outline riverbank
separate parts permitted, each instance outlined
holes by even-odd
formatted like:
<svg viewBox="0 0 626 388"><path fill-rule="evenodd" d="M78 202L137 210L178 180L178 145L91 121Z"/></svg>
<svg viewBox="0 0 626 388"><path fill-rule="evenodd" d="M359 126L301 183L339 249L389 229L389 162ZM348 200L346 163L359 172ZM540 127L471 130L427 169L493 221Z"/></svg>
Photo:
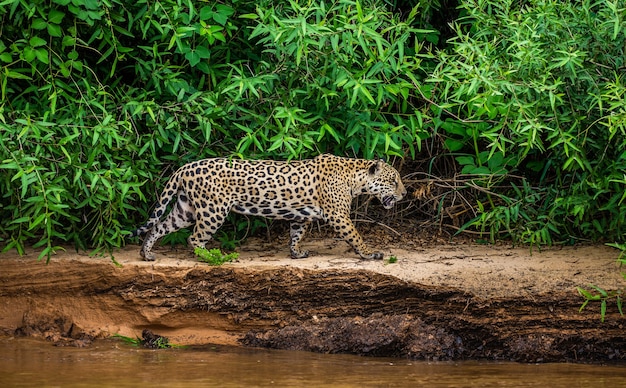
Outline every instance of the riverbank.
<svg viewBox="0 0 626 388"><path fill-rule="evenodd" d="M397 262L357 260L343 242L321 239L304 245L315 255L305 260L289 260L285 243L269 244L253 239L240 248L239 261L214 268L199 262L185 249L158 248L156 262L139 261L137 245L113 253L119 267L110 260L68 250L53 256L49 265L36 260L37 253L31 250L22 258L11 252L0 255L0 334L42 337L63 345L88 346L91 340L117 334L137 338L145 328L166 337L174 344L220 344L383 356L396 356L430 360L480 359L537 362L560 361L604 362L626 359L626 342L623 325L626 321L610 302L604 324L600 322L599 305L591 305L582 313L578 311L582 301L575 288L592 283L609 290L625 286L616 263L617 251L603 246L562 247L530 252L528 248L452 243L424 246L385 246L384 252L397 258Z"/></svg>

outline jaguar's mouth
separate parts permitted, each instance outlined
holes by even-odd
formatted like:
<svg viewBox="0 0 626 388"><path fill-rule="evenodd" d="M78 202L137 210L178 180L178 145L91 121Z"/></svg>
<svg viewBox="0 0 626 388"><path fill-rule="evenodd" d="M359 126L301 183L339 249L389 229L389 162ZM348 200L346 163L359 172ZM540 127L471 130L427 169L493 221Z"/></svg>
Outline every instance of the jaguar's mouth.
<svg viewBox="0 0 626 388"><path fill-rule="evenodd" d="M390 196L384 196L381 201L382 204L384 208L389 209L393 207L395 205L396 201L395 197L392 195L388 195Z"/></svg>

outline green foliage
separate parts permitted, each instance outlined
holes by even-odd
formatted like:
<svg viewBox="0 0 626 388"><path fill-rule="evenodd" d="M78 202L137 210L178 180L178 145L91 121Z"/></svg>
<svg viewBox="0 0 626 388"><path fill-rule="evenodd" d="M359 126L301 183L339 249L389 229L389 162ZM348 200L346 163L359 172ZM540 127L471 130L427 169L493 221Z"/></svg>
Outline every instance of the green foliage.
<svg viewBox="0 0 626 388"><path fill-rule="evenodd" d="M237 252L232 252L228 254L224 254L221 250L216 248L208 250L205 248L195 247L194 252L200 261L207 263L213 266L219 266L227 262L231 262L237 259L239 255Z"/></svg>
<svg viewBox="0 0 626 388"><path fill-rule="evenodd" d="M187 54L197 45L206 45L210 40L198 26L199 20L191 24L199 30L195 40L187 39L193 32L184 30L182 23L189 23L191 10L171 2L152 4L141 0L130 6L122 2L72 2L59 0L50 3L30 4L18 1L5 1L0 11L3 29L0 41L0 181L3 197L0 213L6 221L0 224L0 239L7 239L6 249L16 248L20 253L27 238L38 241L35 246L45 246L40 258L54 251L53 241L71 241L81 248L120 246L130 223L137 223L148 211L135 205L147 200L143 193L153 191L163 168L192 150L203 147L210 132L196 124L191 132L185 130L190 120L204 115L195 86L188 82L199 74ZM223 21L222 17L202 9L203 16ZM230 12L222 7L218 10L224 15ZM179 78L184 70L190 73Z"/></svg>
<svg viewBox="0 0 626 388"><path fill-rule="evenodd" d="M506 230L514 239L527 243L542 244L580 239L622 239L625 232L626 120L625 105L626 85L622 76L625 64L623 51L626 40L626 9L614 1L593 1L565 2L553 0L506 1L469 0L461 2L462 16L453 24L456 34L449 47L438 54L439 63L428 79L433 91L431 98L436 104L432 106L434 128L443 140L448 152L471 178L470 186L483 194L478 206L478 216L465 225L488 233L493 237Z"/></svg>
<svg viewBox="0 0 626 388"><path fill-rule="evenodd" d="M437 33L416 27L423 16L417 8L401 16L386 8L385 3L369 0L327 2L233 0L222 2L184 2L177 0L123 2L119 0L30 2L5 0L0 8L0 110L0 240L5 248L22 252L27 241L45 249L41 257L51 254L63 242L73 242L77 247L105 249L122 245L126 232L145 220L156 195L171 172L187 161L218 155L290 159L301 158L324 151L365 156L415 154L428 134L423 128L423 112L428 108L415 92L433 63L423 43L436 40Z"/></svg>
<svg viewBox="0 0 626 388"><path fill-rule="evenodd" d="M617 1L495 0L468 0L453 2L350 0L322 1L231 0L215 2L89 0L34 2L4 0L0 10L0 244L23 253L26 243L42 248L42 259L69 241L79 248L109 249L123 244L128 231L145 221L158 192L172 171L186 162L212 156L297 159L324 152L369 158L379 155L432 159L429 166L454 165L450 174L460 178L472 196L463 201L473 210L461 230L475 229L494 239L509 236L520 242L534 244L604 239L623 241L626 225L626 88L623 51L626 44L626 9ZM233 220L235 231L218 237L228 247L241 238L243 221ZM184 239L184 232L163 239L176 244Z"/></svg>
<svg viewBox="0 0 626 388"><path fill-rule="evenodd" d="M422 104L415 92L426 73L423 59L430 59L422 42L436 32L412 27L418 9L410 12L404 20L373 1L341 0L333 3L307 3L292 1L271 7L258 7L255 13L241 16L257 22L250 35L262 49L262 59L251 71L248 62L233 67L233 83L224 90L232 100L249 106L246 111L251 117L245 127L239 126L245 133L237 148L239 154L252 153L262 155L278 153L287 159L321 151L342 152L346 149L369 158L379 153L403 156L405 146L413 157L421 145L421 139L429 136L422 128Z"/></svg>

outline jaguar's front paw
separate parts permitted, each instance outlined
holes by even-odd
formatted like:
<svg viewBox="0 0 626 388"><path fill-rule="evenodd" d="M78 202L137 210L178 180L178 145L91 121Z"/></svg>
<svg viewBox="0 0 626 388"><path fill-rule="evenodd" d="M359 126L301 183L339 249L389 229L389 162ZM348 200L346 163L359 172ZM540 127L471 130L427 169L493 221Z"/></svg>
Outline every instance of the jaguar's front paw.
<svg viewBox="0 0 626 388"><path fill-rule="evenodd" d="M309 251L299 251L291 250L291 252L290 254L292 259L300 259L307 258L309 255Z"/></svg>
<svg viewBox="0 0 626 388"><path fill-rule="evenodd" d="M383 253L379 252L373 252L375 253L367 254L360 254L360 257L365 260L382 260L384 256Z"/></svg>
<svg viewBox="0 0 626 388"><path fill-rule="evenodd" d="M142 249L140 252L140 256L142 257L144 261L155 261L156 258L154 253L152 252L144 252Z"/></svg>

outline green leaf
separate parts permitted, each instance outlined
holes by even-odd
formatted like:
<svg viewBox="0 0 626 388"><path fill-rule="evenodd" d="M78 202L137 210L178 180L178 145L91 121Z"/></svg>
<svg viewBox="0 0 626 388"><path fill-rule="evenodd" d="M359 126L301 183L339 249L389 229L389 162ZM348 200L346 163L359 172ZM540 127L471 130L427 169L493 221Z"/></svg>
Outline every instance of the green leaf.
<svg viewBox="0 0 626 388"><path fill-rule="evenodd" d="M44 19L40 18L37 18L33 20L32 24L32 28L36 30L42 30L46 29L48 24Z"/></svg>
<svg viewBox="0 0 626 388"><path fill-rule="evenodd" d="M38 47L46 45L47 42L43 39L36 36L34 37L32 37L29 41L29 45L32 47Z"/></svg>
<svg viewBox="0 0 626 388"><path fill-rule="evenodd" d="M23 48L22 56L23 60L29 63L30 63L34 60L36 56L35 49L29 46Z"/></svg>
<svg viewBox="0 0 626 388"><path fill-rule="evenodd" d="M215 38L215 39L225 43L226 42L226 38L222 32L216 32L212 34L212 37Z"/></svg>
<svg viewBox="0 0 626 388"><path fill-rule="evenodd" d="M588 299L584 301L579 309L579 312L582 312L588 304L589 303L589 299Z"/></svg>
<svg viewBox="0 0 626 388"><path fill-rule="evenodd" d="M74 5L79 6L83 5L86 9L91 10L95 10L99 9L99 0L71 0L71 1Z"/></svg>
<svg viewBox="0 0 626 388"><path fill-rule="evenodd" d="M195 52L200 58L205 59L210 58L211 54L211 52L207 47L203 46L197 46Z"/></svg>
<svg viewBox="0 0 626 388"><path fill-rule="evenodd" d="M8 5L13 5L20 2L18 1L20 0L5 0L1 2L0 3L0 7L4 7Z"/></svg>
<svg viewBox="0 0 626 388"><path fill-rule="evenodd" d="M475 166L475 157L471 156L459 156L455 158L459 164L459 165L464 166Z"/></svg>
<svg viewBox="0 0 626 388"><path fill-rule="evenodd" d="M449 151L454 152L459 150L463 148L464 144L464 142L452 139L446 139L444 142Z"/></svg>
<svg viewBox="0 0 626 388"><path fill-rule="evenodd" d="M36 228L43 222L47 219L48 214L44 213L42 213L30 223L29 230L32 230Z"/></svg>
<svg viewBox="0 0 626 388"><path fill-rule="evenodd" d="M61 37L62 35L62 30L60 26L56 24L48 24L47 29L49 35L55 37Z"/></svg>
<svg viewBox="0 0 626 388"><path fill-rule="evenodd" d="M48 64L49 62L49 55L48 51L43 48L39 48L35 50L35 55L39 61L45 64Z"/></svg>
<svg viewBox="0 0 626 388"><path fill-rule="evenodd" d="M216 9L217 9L217 13L227 16L229 16L233 15L235 11L233 7L227 5L221 4L217 4Z"/></svg>
<svg viewBox="0 0 626 388"><path fill-rule="evenodd" d="M187 59L192 67L196 66L200 61L202 59L200 55L196 52L198 51L191 50L193 51L190 51L185 54L185 58Z"/></svg>
<svg viewBox="0 0 626 388"><path fill-rule="evenodd" d="M488 167L484 166L477 166L479 167L471 166L465 166L467 167L463 168L462 173L466 174L477 175L490 175L491 171Z"/></svg>
<svg viewBox="0 0 626 388"><path fill-rule="evenodd" d="M57 10L51 10L48 15L48 23L60 24L62 21L65 15L65 13L61 11Z"/></svg>
<svg viewBox="0 0 626 388"><path fill-rule="evenodd" d="M18 72L12 71L8 71L6 74L7 78L21 79L26 80L31 80L32 78L26 75L22 74ZM31 60L34 59L34 54L33 57Z"/></svg>
<svg viewBox="0 0 626 388"><path fill-rule="evenodd" d="M258 19L260 17L256 14L241 14L243 15L239 15L239 18L245 19L249 19L254 20Z"/></svg>
<svg viewBox="0 0 626 388"><path fill-rule="evenodd" d="M224 25L226 24L228 20L228 16L223 14L217 13L213 13L212 18L215 22L223 26Z"/></svg>
<svg viewBox="0 0 626 388"><path fill-rule="evenodd" d="M601 316L601 322L604 322L606 314L607 303L606 299L603 299L601 302L600 312Z"/></svg>
<svg viewBox="0 0 626 388"><path fill-rule="evenodd" d="M30 221L30 217L26 216L24 217L22 217L11 220L9 224L16 224L25 223Z"/></svg>
<svg viewBox="0 0 626 388"><path fill-rule="evenodd" d="M608 292L602 288L592 284L590 286L600 293L601 296L602 294L602 297L608 297Z"/></svg>
<svg viewBox="0 0 626 388"><path fill-rule="evenodd" d="M202 7L199 13L199 16L200 20L204 21L212 17L212 16L214 12L212 8L213 7L205 6L203 7Z"/></svg>

